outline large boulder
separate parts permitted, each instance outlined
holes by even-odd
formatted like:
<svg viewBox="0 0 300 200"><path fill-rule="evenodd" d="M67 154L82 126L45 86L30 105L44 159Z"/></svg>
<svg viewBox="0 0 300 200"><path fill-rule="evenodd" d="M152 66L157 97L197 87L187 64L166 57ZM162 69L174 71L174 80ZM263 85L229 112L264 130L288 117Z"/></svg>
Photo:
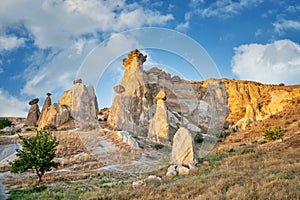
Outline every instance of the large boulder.
<svg viewBox="0 0 300 200"><path fill-rule="evenodd" d="M29 126L35 126L37 123L39 119L40 113L40 112L38 104L39 100L40 99L36 98L30 101L29 102L30 107L26 120L26 125Z"/></svg>
<svg viewBox="0 0 300 200"><path fill-rule="evenodd" d="M58 102L61 105L65 105L69 107L70 109L70 116L75 120L82 123L87 122L87 123L93 121L97 120L98 109L98 105L96 96L92 85L87 85L86 87L83 83L78 82L74 84L72 88L64 92Z"/></svg>
<svg viewBox="0 0 300 200"><path fill-rule="evenodd" d="M157 102L156 107L156 111L154 116L150 123L149 128L148 137L153 139L157 141L158 142L164 143L168 143L169 139L169 129L168 118L168 114L166 106L164 102L166 99L166 95L164 90L163 89L157 94L156 98Z"/></svg>
<svg viewBox="0 0 300 200"><path fill-rule="evenodd" d="M196 158L196 154L194 142L192 136L186 128L179 128L174 137L173 142L171 157L171 162L172 164L189 166L189 164L196 164L197 162Z"/></svg>

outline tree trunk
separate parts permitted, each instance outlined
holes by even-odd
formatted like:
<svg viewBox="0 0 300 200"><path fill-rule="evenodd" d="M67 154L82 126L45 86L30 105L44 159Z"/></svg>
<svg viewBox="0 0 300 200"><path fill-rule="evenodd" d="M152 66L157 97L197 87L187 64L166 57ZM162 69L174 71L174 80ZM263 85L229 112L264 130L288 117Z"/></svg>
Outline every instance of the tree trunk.
<svg viewBox="0 0 300 200"><path fill-rule="evenodd" d="M43 173L39 173L37 169L36 170L36 174L37 174L39 179L39 183L43 182L42 181L42 177Z"/></svg>

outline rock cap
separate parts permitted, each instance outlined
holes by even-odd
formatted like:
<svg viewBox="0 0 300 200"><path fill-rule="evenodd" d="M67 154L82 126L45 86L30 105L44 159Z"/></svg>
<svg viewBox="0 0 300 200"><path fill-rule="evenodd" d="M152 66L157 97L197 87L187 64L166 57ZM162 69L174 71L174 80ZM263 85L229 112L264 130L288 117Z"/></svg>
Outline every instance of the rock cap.
<svg viewBox="0 0 300 200"><path fill-rule="evenodd" d="M33 100L29 101L29 105L33 105L38 103L39 102L39 98L34 98L36 99L31 99Z"/></svg>
<svg viewBox="0 0 300 200"><path fill-rule="evenodd" d="M165 89L161 89L159 93L157 95L155 99L158 100L164 100L165 102L166 98L166 94L164 90Z"/></svg>

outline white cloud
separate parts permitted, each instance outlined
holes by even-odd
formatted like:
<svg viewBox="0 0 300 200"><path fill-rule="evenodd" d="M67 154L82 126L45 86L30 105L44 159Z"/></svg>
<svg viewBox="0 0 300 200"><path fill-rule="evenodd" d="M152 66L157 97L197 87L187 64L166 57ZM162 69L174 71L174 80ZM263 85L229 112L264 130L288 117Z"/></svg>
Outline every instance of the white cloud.
<svg viewBox="0 0 300 200"><path fill-rule="evenodd" d="M23 45L24 45L25 39L23 38L19 38L15 36L11 36L3 35L1 36L0 37L0 51L4 50L8 51L13 50Z"/></svg>
<svg viewBox="0 0 300 200"><path fill-rule="evenodd" d="M300 45L289 40L280 40L265 45L261 44L254 44L242 45L236 48L235 49L235 54L232 60L232 72L236 75L241 79L251 80L258 81L265 83L277 83L277 84L282 82L286 84L299 84L300 70Z"/></svg>
<svg viewBox="0 0 300 200"><path fill-rule="evenodd" d="M287 20L283 19L278 21L274 23L273 24L274 28L277 33L282 34L287 30L293 29L296 30L300 30L300 21L291 20Z"/></svg>
<svg viewBox="0 0 300 200"><path fill-rule="evenodd" d="M0 65L0 74L4 72L4 70ZM1 63L1 62L0 61L0 63Z"/></svg>
<svg viewBox="0 0 300 200"><path fill-rule="evenodd" d="M217 0L219 1L215 1L205 8L200 8L196 9L196 13L203 17L228 17L234 14L238 14L241 10L249 7L254 6L259 3L263 2L263 0L242 0L238 1L226 0ZM197 4L198 4L202 2L202 1L197 2L196 0ZM192 5L193 5L194 0L191 1Z"/></svg>
<svg viewBox="0 0 300 200"><path fill-rule="evenodd" d="M183 31L189 28L189 21L186 21L186 22L178 24L176 27L176 30Z"/></svg>
<svg viewBox="0 0 300 200"><path fill-rule="evenodd" d="M157 11L145 8L136 3L129 4L124 0L109 1L101 0L47 0L43 1L29 0L20 1L18 0L0 0L0 24L4 27L9 27L22 22L24 25L32 35L36 45L41 48L55 47L64 48L71 44L73 39L81 36L85 34L89 34L96 37L98 33L120 31L127 29L136 28L146 25L161 25L174 18L171 14L162 15Z"/></svg>
<svg viewBox="0 0 300 200"><path fill-rule="evenodd" d="M28 106L27 107L27 102L19 100L19 99L13 96L12 96L6 91L1 88L0 89L0 103L1 101L0 107L0 111L1 117L26 117L27 113L26 111Z"/></svg>

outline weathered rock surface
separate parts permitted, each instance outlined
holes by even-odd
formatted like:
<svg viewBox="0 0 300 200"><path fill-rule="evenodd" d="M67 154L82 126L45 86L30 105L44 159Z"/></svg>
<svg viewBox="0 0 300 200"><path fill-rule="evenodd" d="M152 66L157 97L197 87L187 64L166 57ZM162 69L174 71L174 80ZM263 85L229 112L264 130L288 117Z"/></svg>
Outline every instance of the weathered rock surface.
<svg viewBox="0 0 300 200"><path fill-rule="evenodd" d="M50 99L51 93L47 93L46 95L47 95L46 99L45 99L43 107L38 121L39 124L39 122L43 116L44 115L47 113L48 109L51 105L52 104L51 101L51 97Z"/></svg>
<svg viewBox="0 0 300 200"><path fill-rule="evenodd" d="M89 85L85 86L84 84L80 83L76 83L72 88L64 92L58 102L61 105L65 105L69 107L70 111L70 116L79 123L80 126L85 124L86 125L90 123L92 124L96 124L98 111L98 105L96 96L92 85Z"/></svg>
<svg viewBox="0 0 300 200"><path fill-rule="evenodd" d="M139 146L136 140L126 131L121 131L117 132L117 135L119 139L123 142L127 144L133 148L135 149L139 149Z"/></svg>
<svg viewBox="0 0 300 200"><path fill-rule="evenodd" d="M134 181L132 184L133 189L134 188L138 188L142 186L143 184L144 186L144 181L142 180L138 180L140 181Z"/></svg>
<svg viewBox="0 0 300 200"><path fill-rule="evenodd" d="M108 124L119 129L136 132L145 127L149 127L151 120L154 116L160 100L165 100L164 104L167 109L168 121L169 125L168 130L169 139L172 141L174 135L180 127L187 127L193 135L200 131L204 133L210 132L217 133L223 129L223 125L228 112L226 90L224 84L219 80L212 80L208 83L204 85L197 82L184 81L177 76L173 76L155 67L143 72L143 63L146 58L137 49L128 54L128 59L124 59L125 70L121 84L125 91L118 86L115 89L117 94L114 100L108 120ZM166 93L157 95L163 87ZM156 103L156 98L160 99ZM163 105L161 110L165 110Z"/></svg>
<svg viewBox="0 0 300 200"><path fill-rule="evenodd" d="M73 121L76 123L72 123L71 127L67 128L75 128L77 127L83 129L95 128L99 126L97 121L98 107L97 99L94 90L93 86L89 85L86 86L81 83L83 81L74 81L74 84L72 88L64 92L58 102L48 106L46 110L41 117L39 124L39 128L48 127L58 127L69 121Z"/></svg>
<svg viewBox="0 0 300 200"><path fill-rule="evenodd" d="M74 85L78 83L82 83L82 79L76 79L78 80L74 80L73 83Z"/></svg>
<svg viewBox="0 0 300 200"><path fill-rule="evenodd" d="M193 164L197 163L196 157L196 153L193 139L191 135L187 129L185 128L179 128L174 137L173 142L171 157L171 163L179 165L187 165L187 167L190 163Z"/></svg>
<svg viewBox="0 0 300 200"><path fill-rule="evenodd" d="M230 124L232 124L242 129L244 129L253 122L265 119L283 110L286 105L288 105L289 101L292 99L300 96L300 86L289 86L277 85L263 84L256 82L250 81L234 80L222 79L222 82L225 84L228 97L228 106L231 111L227 117L226 121Z"/></svg>
<svg viewBox="0 0 300 200"><path fill-rule="evenodd" d="M177 165L171 165L167 170L166 177L171 178L175 177L177 175L176 166Z"/></svg>
<svg viewBox="0 0 300 200"><path fill-rule="evenodd" d="M33 105L38 103L39 102L39 98L34 98L36 99L31 99L33 100L29 101L29 105Z"/></svg>
<svg viewBox="0 0 300 200"><path fill-rule="evenodd" d="M157 101L155 114L149 125L149 130L148 137L158 142L163 143L168 143L170 139L169 136L169 129L168 118L168 114L166 106L164 102L166 99L166 95L163 89L157 94L156 99Z"/></svg>
<svg viewBox="0 0 300 200"><path fill-rule="evenodd" d="M59 104L58 103L54 103L48 107L46 112L42 115L39 125L39 128L44 128L42 127L49 128L55 128L60 126L69 121L70 117L70 109L68 106Z"/></svg>
<svg viewBox="0 0 300 200"><path fill-rule="evenodd" d="M178 174L181 175L189 175L190 171L189 168L181 165L177 167Z"/></svg>
<svg viewBox="0 0 300 200"><path fill-rule="evenodd" d="M162 181L161 177L160 177L153 175L149 175L146 180L146 182L151 182L158 183Z"/></svg>
<svg viewBox="0 0 300 200"><path fill-rule="evenodd" d="M114 87L114 91L118 94L122 93L126 90L125 89L122 85L118 85Z"/></svg>
<svg viewBox="0 0 300 200"><path fill-rule="evenodd" d="M110 111L110 109L108 108L104 108L100 110L98 114L98 120L101 121L107 121Z"/></svg>
<svg viewBox="0 0 300 200"><path fill-rule="evenodd" d="M167 109L169 138L172 142L175 133L181 127L186 127L194 137L198 132L215 137L225 128L232 130L244 129L249 125L254 122L265 119L283 110L290 100L300 95L300 87L277 85L267 85L255 82L223 79L211 79L203 81L186 81L177 76L172 76L164 71L155 67L143 72L143 63L146 58L137 49L128 54L128 59L124 59L125 72L121 84L125 90L119 88L116 90L117 94L114 100L108 120L109 125L119 129L136 132L145 128L150 128L149 126L156 112L157 107L156 96L163 87L167 95L164 103Z"/></svg>
<svg viewBox="0 0 300 200"><path fill-rule="evenodd" d="M135 132L139 127L144 125L148 127L149 116L145 115L145 110L148 106L146 98L147 89L144 83L143 73L143 69L142 64L146 61L146 57L136 49L128 54L128 58L124 59L123 62L125 69L124 75L120 84L124 87L124 91L122 93L118 93L115 97L111 108L111 112L108 118L108 123L111 125L123 130Z"/></svg>
<svg viewBox="0 0 300 200"><path fill-rule="evenodd" d="M29 102L30 107L26 120L26 125L29 126L35 126L37 123L39 119L40 113L39 107L37 103L40 101L38 100L40 99L36 98L30 101Z"/></svg>

